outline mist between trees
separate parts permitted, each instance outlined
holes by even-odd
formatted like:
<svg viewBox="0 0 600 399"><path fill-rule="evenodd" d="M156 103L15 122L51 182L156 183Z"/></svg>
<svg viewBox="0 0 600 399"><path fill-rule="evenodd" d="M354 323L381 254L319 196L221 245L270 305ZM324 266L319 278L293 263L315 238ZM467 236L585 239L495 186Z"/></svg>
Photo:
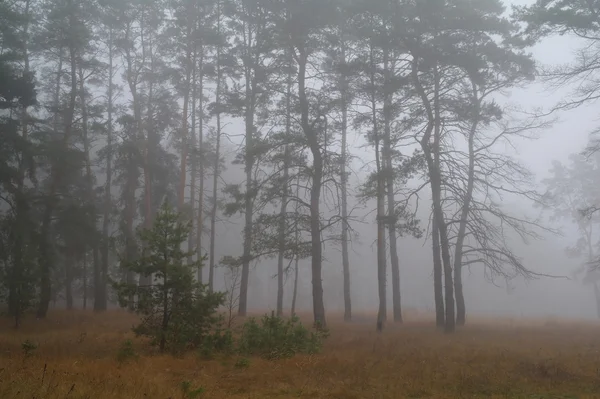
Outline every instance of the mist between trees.
<svg viewBox="0 0 600 399"><path fill-rule="evenodd" d="M501 1L321 0L8 0L0 3L0 217L0 263L3 303L17 325L29 309L44 319L51 304L90 307L100 312L117 303L111 283L152 285L152 277L140 277L120 266L144 255L136 230L151 227L160 205L167 200L192 226L185 249L208 258L195 277L212 291L227 291L231 309L243 316L252 310L274 309L278 316L310 307L316 323L326 325L327 310L342 310L348 322L356 311L378 310L377 330L388 322L403 322L402 306L434 312L437 325L448 333L466 322L469 304L492 299L487 283L521 286L521 281L543 280L548 287L580 266L584 284L569 282L572 292L594 292L600 310L596 268L597 146L593 134L587 151L572 156L569 166L557 162L542 185L517 154L518 147L552 129L558 117L597 99L598 2L548 1L508 9ZM561 34L571 35L582 49L568 66L543 66L531 54L532 48ZM576 87L549 110L510 96L513 91L526 89L536 79L548 87ZM537 253L535 248L557 248L557 242L580 260ZM545 247L535 241L549 239Z"/></svg>

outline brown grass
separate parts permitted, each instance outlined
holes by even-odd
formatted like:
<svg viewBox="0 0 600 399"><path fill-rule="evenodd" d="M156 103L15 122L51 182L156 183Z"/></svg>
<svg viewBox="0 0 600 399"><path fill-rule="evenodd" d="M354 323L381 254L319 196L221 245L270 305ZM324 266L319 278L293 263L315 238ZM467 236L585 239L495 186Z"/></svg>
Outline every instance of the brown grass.
<svg viewBox="0 0 600 399"><path fill-rule="evenodd" d="M0 356L0 398L99 398L182 398L180 384L189 380L194 388L201 386L206 390L202 398L437 398L525 398L529 399L600 398L600 325L554 320L502 321L476 320L450 337L438 332L427 318L413 314L403 326L389 325L382 335L374 333L374 316L356 315L357 321L349 325L341 322L339 317L330 316L331 335L322 354L275 361L252 358L248 368L235 367L237 356L204 360L195 354L179 358L154 353L143 340L134 339L134 346L141 355L137 360L120 365L116 358L117 349L125 339L133 338L130 328L135 320L127 313L114 311L104 315L76 312L54 312L44 321L28 320L19 332L11 328L9 321L0 321ZM27 338L40 345L30 357L24 355L21 345Z"/></svg>

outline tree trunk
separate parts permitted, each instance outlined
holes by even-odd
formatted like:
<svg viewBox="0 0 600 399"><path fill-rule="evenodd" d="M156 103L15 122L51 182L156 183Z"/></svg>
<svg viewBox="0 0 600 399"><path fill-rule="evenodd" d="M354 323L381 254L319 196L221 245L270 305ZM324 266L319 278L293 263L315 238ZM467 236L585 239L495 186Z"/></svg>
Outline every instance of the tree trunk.
<svg viewBox="0 0 600 399"><path fill-rule="evenodd" d="M204 48L201 44L199 51L199 64L197 69L199 74L198 81L198 118L199 122L198 127L198 178L199 182L198 199L198 209L197 232L196 236L197 242L198 259L201 260L205 257L202 251L202 240L204 232L204 181L205 177L204 164L204 159L205 155L204 150L204 140L203 136L204 128L204 115L203 108L204 104L203 97L204 87L203 82L204 76L203 72ZM202 265L199 264L197 272L197 281L201 284L203 280L202 275Z"/></svg>
<svg viewBox="0 0 600 399"><path fill-rule="evenodd" d="M110 240L109 231L112 206L112 198L111 194L112 180L112 161L113 151L112 147L113 133L112 117L113 109L113 36L112 28L109 29L108 50L108 77L107 100L107 148L106 171L106 179L104 195L102 238L103 236L102 247L102 268L101 272L102 286L101 298L94 298L94 309L97 311L106 311L108 302L107 286L108 282Z"/></svg>
<svg viewBox="0 0 600 399"><path fill-rule="evenodd" d="M196 184L197 164L198 156L197 158L196 127L196 112L197 78L196 69L197 65L196 60L196 47L194 50L192 64L193 71L192 75L191 114L191 167L190 190L190 219L191 227L188 236L188 253L194 253L195 238L195 234L194 225L196 221L195 209L196 205ZM187 258L188 266L193 262L193 254Z"/></svg>
<svg viewBox="0 0 600 399"><path fill-rule="evenodd" d="M392 104L391 82L388 49L384 49L384 72L385 76L384 89L384 147L382 152L384 171L387 188L388 213L387 217L389 238L389 243L391 263L393 304L393 312L394 322L402 322L401 294L400 289L400 277L399 262L397 250L396 219L395 206L394 175L392 159L391 134Z"/></svg>
<svg viewBox="0 0 600 399"><path fill-rule="evenodd" d="M299 254L297 253L294 260L294 278L292 298L291 311L291 317L295 316L296 312L297 294L298 285L299 265ZM298 222L300 206L299 202L296 202L295 209L295 223L294 221L295 238L294 245L299 246L300 240L300 231ZM300 182L300 176L298 173L296 188L296 198L300 197L299 196Z"/></svg>
<svg viewBox="0 0 600 399"><path fill-rule="evenodd" d="M136 118L137 122L139 139L143 141L143 164L144 186L144 228L149 229L152 227L154 212L153 199L153 167L151 163L156 155L154 149L157 141L154 136L153 121L153 103L154 99L153 95L155 66L154 59L152 37L151 31L146 31L144 13L141 14L140 30L142 47L147 46L148 56L150 60L147 101L146 135L144 132L144 122L142 114L142 108L141 99L136 94L137 100L134 99L134 108L137 103L137 114ZM138 286L145 287L152 285L153 278L152 275L139 275ZM142 252L146 250L142 246ZM148 37L144 36L148 33Z"/></svg>
<svg viewBox="0 0 600 399"><path fill-rule="evenodd" d="M73 294L72 290L73 280L73 268L75 260L72 248L67 248L65 255L65 285L66 307L67 310L73 310ZM70 243L66 245L71 245Z"/></svg>
<svg viewBox="0 0 600 399"><path fill-rule="evenodd" d="M185 66L185 77L183 101L183 110L181 134L181 142L182 146L180 164L180 181L178 193L178 208L180 212L185 204L185 192L187 172L187 162L188 150L187 146L188 134L188 114L190 91L191 70L192 68L191 63L192 53L190 41L191 31L189 24L188 23L187 36L188 43L186 47Z"/></svg>
<svg viewBox="0 0 600 399"><path fill-rule="evenodd" d="M58 204L58 200L56 197L58 188L62 179L62 170L64 166L58 162L53 165L50 176L50 184L46 199L45 208L41 219L42 223L40 231L39 259L40 267L40 298L38 308L36 314L37 318L45 318L47 314L52 293L51 280L51 272L54 267L54 256L50 241L53 239L50 236L51 225L54 212ZM73 123L77 94L77 79L76 50L72 45L69 49L71 69L70 73L71 77L71 86L69 104L65 113L64 124L64 133L61 145L62 149L67 149L73 130ZM71 26L75 26L72 13L69 18Z"/></svg>
<svg viewBox="0 0 600 399"><path fill-rule="evenodd" d="M475 169L475 152L474 143L475 135L479 121L480 105L477 88L474 82L472 82L472 97L474 112L474 118L469 132L468 141L469 161L468 170L467 185L463 200L460 219L455 248L454 263L454 287L456 296L457 316L456 322L460 326L464 325L466 321L466 309L462 281L462 262L464 241L466 236L468 219L474 189Z"/></svg>
<svg viewBox="0 0 600 399"><path fill-rule="evenodd" d="M84 81L84 76L81 64L79 67L79 94L82 119L82 134L85 158L86 180L87 199L90 205L96 204L93 181L94 177L91 169L90 152L90 143L88 135L88 117ZM106 301L102 297L106 290L103 286L103 282L100 262L99 258L98 243L96 239L93 239L91 245L93 260L94 293L95 302L101 303ZM92 227L96 228L96 207L92 206L92 214L89 222ZM101 305L99 309L95 304L94 307L95 311L101 310Z"/></svg>
<svg viewBox="0 0 600 399"><path fill-rule="evenodd" d="M221 128L221 89L222 79L221 56L221 45L217 44L217 58L216 67L217 71L216 94L215 104L217 109L216 114L217 124L215 150L215 157L213 169L213 185L211 219L210 243L209 266L209 291L212 292L214 287L214 277L215 259L216 221L218 202L218 182L220 166L220 150ZM219 0L217 7L218 31L219 36L221 33L221 4Z"/></svg>
<svg viewBox="0 0 600 399"><path fill-rule="evenodd" d="M284 173L283 182L284 186L282 191L279 226L279 241L277 271L277 315L282 317L283 313L284 280L283 278L284 270L283 263L284 263L286 239L285 235L287 215L288 189L289 185L288 181L289 177L289 158L291 157L289 146L286 145L284 151ZM292 79L291 59L288 65L288 71L286 89L286 128L286 137L290 138L291 130L291 101Z"/></svg>
<svg viewBox="0 0 600 399"><path fill-rule="evenodd" d="M441 124L440 91L440 80L437 65L434 71L434 116L435 120L434 124L433 161L430 174L434 211L437 218L437 225L440 236L442 259L444 273L445 293L445 332L450 333L455 331L455 307L452 272L448 235L446 222L442 206L442 182L440 160ZM428 154L428 160L432 159L431 153Z"/></svg>
<svg viewBox="0 0 600 399"><path fill-rule="evenodd" d="M288 193L289 165L290 151L288 146L286 144L284 152L284 169L282 195L281 202L279 226L279 245L278 252L277 275L277 316L283 316L284 277L284 269L283 265L286 246L286 229L287 211Z"/></svg>
<svg viewBox="0 0 600 399"><path fill-rule="evenodd" d="M254 80L251 75L250 66L245 66L246 85L245 114L245 165L246 181L244 238L243 251L238 314L245 317L247 310L247 302L251 256L253 232L253 209L255 194L255 187L253 176L253 171L255 160L254 153L254 109L255 105L254 92Z"/></svg>
<svg viewBox="0 0 600 399"><path fill-rule="evenodd" d="M341 185L341 215L342 219L341 232L342 261L343 273L344 301L344 321L350 321L352 317L351 290L351 279L349 259L348 236L348 229L349 225L348 221L347 198L348 175L347 170L348 157L347 153L348 147L347 141L348 117L348 82L344 71L341 75L341 80L340 85L342 121L341 130L341 157L340 161L341 165L340 175ZM346 64L346 50L345 43L341 43L341 58L343 63Z"/></svg>
<svg viewBox="0 0 600 399"><path fill-rule="evenodd" d="M434 89L434 109L433 111L426 93L420 82L418 75L418 67L419 59L415 58L413 62L412 75L415 87L426 110L428 118L428 124L420 143L426 159L432 192L432 199L434 211L434 216L439 232L445 281L445 332L450 333L455 330L455 320L453 287L452 274L452 267L450 258L449 243L446 224L442 207L441 194L442 185L439 158L439 152L441 133L441 126L439 96L439 78L436 67L434 71L435 88ZM433 146L430 141L432 133L435 129Z"/></svg>
<svg viewBox="0 0 600 399"><path fill-rule="evenodd" d="M166 264L163 270L163 277L164 281L163 296L162 301L163 311L161 327L161 336L159 344L159 348L161 352L164 352L166 344L166 335L168 330L169 316L169 291L167 288L168 278L167 269Z"/></svg>
<svg viewBox="0 0 600 399"><path fill-rule="evenodd" d="M383 325L387 318L387 304L386 281L386 271L387 267L386 260L385 225L384 219L385 219L384 190L382 178L379 145L377 138L376 150L377 176L377 259L379 306L377 320L377 331L381 332L383 329Z"/></svg>
<svg viewBox="0 0 600 399"><path fill-rule="evenodd" d="M9 296L8 300L9 314L14 317L15 324L15 328L19 328L21 320L23 302L24 278L23 279L25 264L24 258L25 244L28 240L29 233L26 227L26 223L29 218L29 214L27 202L24 191L25 187L25 178L27 166L25 150L23 151L19 160L18 171L17 189L15 201L15 224L16 228L15 241L13 249L13 268L9 284ZM30 0L26 0L24 13L25 21L23 36L24 50L24 73L28 75L30 70L29 63L28 47L29 37ZM23 142L28 142L29 138L28 133L28 129L29 119L27 106L23 106L21 112L22 136Z"/></svg>
<svg viewBox="0 0 600 399"><path fill-rule="evenodd" d="M439 230L437 226L437 220L435 216L432 219L432 245L434 269L433 271L434 277L434 292L436 315L436 326L442 329L445 325L445 312L444 303L442 275L443 275L442 268L442 263L440 251L440 245Z"/></svg>
<svg viewBox="0 0 600 399"><path fill-rule="evenodd" d="M376 168L376 181L377 191L376 195L377 205L376 217L377 229L377 269L378 283L379 305L376 328L378 332L382 332L384 323L387 319L386 268L387 270L386 257L385 230L385 188L382 167L379 132L377 120L377 110L376 87L374 51L372 42L371 45L369 58L370 64L371 104L371 108L373 128L372 132L375 144Z"/></svg>
<svg viewBox="0 0 600 399"><path fill-rule="evenodd" d="M125 188L125 207L124 211L125 215L125 258L127 263L133 262L137 256L137 245L134 232L134 222L136 206L136 192L138 177L138 171L136 162L134 158L133 149L131 149L128 155L129 159L127 173L127 182ZM129 286L135 284L135 275L133 271L128 270L126 274L126 281ZM128 301L128 311L134 311L134 295L130 294Z"/></svg>
<svg viewBox="0 0 600 399"><path fill-rule="evenodd" d="M310 192L310 221L311 243L311 262L313 305L313 310L314 322L318 327L326 328L325 310L324 306L322 276L322 249L321 234L320 201L323 173L323 160L317 134L314 130L312 125L309 121L309 105L306 92L306 73L307 57L304 49L299 49L300 54L298 58L298 91L301 114L301 125L308 142L309 147L313 157L312 180L312 184Z"/></svg>
<svg viewBox="0 0 600 399"><path fill-rule="evenodd" d="M216 220L218 204L218 183L220 164L219 166L220 152L220 143L221 127L220 116L218 113L217 118L217 132L216 143L215 162L213 168L214 169L213 182L212 204L210 226L210 243L209 266L209 282L208 280L209 289L212 293L214 286L214 276L215 260L216 224Z"/></svg>
<svg viewBox="0 0 600 399"><path fill-rule="evenodd" d="M82 265L82 271L83 293L83 310L86 310L87 308L88 291L87 290L88 283L87 272L87 255L84 251Z"/></svg>
<svg viewBox="0 0 600 399"><path fill-rule="evenodd" d="M134 165L134 155L133 150L130 150L128 156L128 173L127 183L125 189L125 232L126 262L133 262L137 255L137 245L135 240L134 225L136 202L135 194L138 176L137 169L137 165ZM133 57L129 48L126 48L125 58L127 71L126 78L132 98L134 117L136 124L136 128L138 139L142 139L144 136L143 131L140 100L137 89L138 81L138 77L135 69ZM147 156L148 146L146 141L143 148L144 186L144 201L146 217L147 221L150 210L150 178L147 166ZM127 284L135 284L135 274L131 271L127 271L126 276ZM133 311L135 306L134 295L130 294L128 300L128 311ZM129 36L130 29L126 30L125 40L133 40ZM143 13L140 23L142 33L143 31ZM128 144L132 146L135 141L135 138Z"/></svg>

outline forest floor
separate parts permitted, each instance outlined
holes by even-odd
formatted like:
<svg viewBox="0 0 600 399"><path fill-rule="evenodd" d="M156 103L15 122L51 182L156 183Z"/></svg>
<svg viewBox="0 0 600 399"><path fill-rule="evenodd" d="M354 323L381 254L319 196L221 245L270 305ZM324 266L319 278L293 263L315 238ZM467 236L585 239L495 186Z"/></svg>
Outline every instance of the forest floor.
<svg viewBox="0 0 600 399"><path fill-rule="evenodd" d="M153 353L145 341L133 337L131 327L135 320L125 312L112 311L102 315L79 312L52 312L45 321L27 320L17 333L7 320L0 320L0 398L54 399L75 398L106 399L129 398L185 399L181 389L182 382L190 382L192 388L204 387L204 393L199 398L394 398L521 398L525 399L600 398L600 325L556 320L474 320L451 336L438 332L429 318L409 314L404 325L389 324L383 334L376 334L374 316L364 315L351 324L344 324L339 317L329 316L330 335L321 354L274 361L251 357L241 368L237 356L206 360L193 353L181 358ZM136 360L121 364L116 357L119 348L126 339L133 339L135 350L141 355ZM23 353L22 344L28 339L39 346L27 356Z"/></svg>

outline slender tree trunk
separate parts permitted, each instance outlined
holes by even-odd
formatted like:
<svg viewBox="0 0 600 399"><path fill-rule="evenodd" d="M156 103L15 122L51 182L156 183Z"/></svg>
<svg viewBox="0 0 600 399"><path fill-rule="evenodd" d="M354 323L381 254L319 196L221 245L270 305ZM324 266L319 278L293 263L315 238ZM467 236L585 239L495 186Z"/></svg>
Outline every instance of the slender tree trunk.
<svg viewBox="0 0 600 399"><path fill-rule="evenodd" d="M221 128L220 115L217 115L217 128L216 147L214 168L213 183L212 204L210 226L210 243L209 266L209 290L212 292L214 285L215 251L216 233L216 220L218 204L218 190L219 186L218 183L220 164L219 166L220 152L220 142Z"/></svg>
<svg viewBox="0 0 600 399"><path fill-rule="evenodd" d="M54 93L53 104L55 108L53 118L53 132L59 132L60 112L60 99L63 68L64 57L63 52L62 46L59 50L59 55L57 71Z"/></svg>
<svg viewBox="0 0 600 399"><path fill-rule="evenodd" d="M138 176L137 169L134 159L135 155L132 149L129 149L128 158L127 183L125 189L125 236L126 258L127 262L133 262L137 256L137 246L134 233L134 223L136 204L136 199L135 194ZM135 141L144 139L142 122L141 107L141 100L138 95L138 74L135 67L131 50L127 47L125 53L125 59L127 67L126 78L132 98L132 102L137 135L128 143L131 147ZM146 142L143 149L144 177L144 202L146 215L149 215L150 201L150 178L147 166L147 156L148 146ZM135 274L131 271L127 271L126 276L127 285L135 284ZM135 306L134 295L130 294L128 300L128 311L133 311ZM130 29L127 29L126 41L132 40L129 36ZM142 35L143 33L143 11L142 18L140 22Z"/></svg>
<svg viewBox="0 0 600 399"><path fill-rule="evenodd" d="M42 217L42 222L40 232L39 260L40 264L40 298L38 308L36 314L37 318L44 318L46 317L52 293L51 278L51 272L54 267L54 256L51 243L52 238L50 236L51 224L54 212L58 204L57 191L62 179L64 166L57 162L52 167L50 178L50 184L46 200L45 208ZM69 50L71 69L70 73L71 77L71 86L69 104L65 113L64 124L64 133L61 146L64 149L68 148L69 143L73 130L73 123L77 94L77 80L76 49L71 45ZM75 26L72 13L70 17L71 26Z"/></svg>
<svg viewBox="0 0 600 399"><path fill-rule="evenodd" d="M126 249L126 258L127 262L133 262L137 256L137 247L134 232L134 215L136 203L135 192L135 187L133 187L133 181L128 179L126 190L127 192L126 197L127 197L125 210L126 228L125 237L126 241L125 245ZM135 284L135 275L133 271L128 270L126 276L126 281L129 286ZM128 311L134 311L135 300L134 295L130 293L128 300Z"/></svg>
<svg viewBox="0 0 600 399"><path fill-rule="evenodd" d="M243 251L238 314L245 317L247 310L247 302L251 256L253 232L253 221L255 190L255 184L253 176L253 172L255 160L254 153L254 109L255 105L254 92L254 82L249 70L250 66L246 66L246 90L245 119L245 164L246 182L245 205L245 210L244 214L245 218Z"/></svg>
<svg viewBox="0 0 600 399"><path fill-rule="evenodd" d="M127 167L127 177L124 192L124 197L125 207L124 212L125 226L125 258L127 263L135 262L138 254L138 250L134 232L134 222L137 204L136 197L136 191L138 187L139 172L135 149L131 148L134 144L132 141L128 142ZM132 270L127 270L126 275L126 281L129 286L136 284L135 274ZM134 310L135 304L134 294L130 294L128 298L128 303L127 307L130 312Z"/></svg>
<svg viewBox="0 0 600 399"><path fill-rule="evenodd" d="M93 181L94 177L91 169L90 152L90 143L88 135L88 118L86 98L85 94L84 77L82 66L80 64L79 69L79 91L80 105L82 117L82 135L84 147L85 160L87 197L89 204L96 204ZM97 240L93 240L91 244L93 259L94 293L95 302L98 302L98 305L105 301L102 297L104 292L102 274L98 248L98 244ZM90 221L90 225L96 228L96 210L94 205ZM102 310L103 307L94 305L94 311Z"/></svg>
<svg viewBox="0 0 600 399"><path fill-rule="evenodd" d="M197 80L196 67L197 69L196 57L197 53L195 47L194 50L192 64L193 71L192 75L191 114L191 167L190 190L190 210L191 214L190 218L191 224L191 228L188 237L188 253L194 253L195 235L194 225L196 221L195 209L196 205L196 185L197 163L198 158L197 154L196 129L196 110ZM189 256L187 260L188 264L193 263L193 256Z"/></svg>
<svg viewBox="0 0 600 399"><path fill-rule="evenodd" d="M313 302L313 311L314 321L317 326L326 327L325 310L323 296L322 271L322 251L321 232L320 199L323 175L323 158L317 134L309 120L309 104L306 92L306 76L307 56L304 49L299 49L298 66L298 91L301 114L301 125L308 142L311 153L313 157L312 178L312 184L310 192L310 220L311 242L311 263Z"/></svg>
<svg viewBox="0 0 600 399"><path fill-rule="evenodd" d="M205 177L204 162L205 157L204 144L204 114L203 110L204 102L204 87L203 82L204 76L203 72L204 48L201 44L199 51L199 64L197 68L199 74L198 85L198 91L199 95L198 100L198 118L199 122L198 127L198 178L199 182L198 199L197 232L196 236L197 242L198 260L203 259L204 255L202 247L202 240L204 232L204 181ZM202 265L198 265L197 278L198 282L202 283Z"/></svg>
<svg viewBox="0 0 600 399"><path fill-rule="evenodd" d="M218 181L220 170L220 151L221 129L221 88L222 80L221 57L221 44L217 45L217 66L216 98L215 100L217 111L216 116L217 122L215 150L215 157L213 169L213 192L211 216L210 249L209 262L209 291L213 292L214 284L215 252L216 228L216 222L218 202ZM221 34L221 4L219 0L218 5L218 33Z"/></svg>
<svg viewBox="0 0 600 399"><path fill-rule="evenodd" d="M459 225L455 247L454 262L454 287L456 296L457 316L456 323L460 326L464 325L466 321L466 309L462 281L462 262L464 241L466 236L468 219L473 195L475 174L475 152L474 143L476 131L479 122L480 106L478 92L475 83L472 83L473 119L469 133L468 140L469 163L468 170L467 185L463 200Z"/></svg>
<svg viewBox="0 0 600 399"><path fill-rule="evenodd" d="M400 286L400 272L398 254L397 249L396 218L394 182L394 175L392 159L391 132L392 107L391 88L391 82L389 60L389 50L385 48L384 55L384 72L385 76L384 89L384 148L382 152L385 178L387 187L388 217L388 228L392 278L393 310L394 321L401 323L402 319L401 297Z"/></svg>
<svg viewBox="0 0 600 399"><path fill-rule="evenodd" d="M291 316L295 316L296 312L297 294L298 287L299 261L300 257L298 253L294 256L294 278L292 298L291 311ZM298 220L300 211L300 206L299 202L296 202L295 209L295 216L294 227L295 233L294 244L298 247L300 243L300 232ZM300 176L298 173L296 188L296 198L300 197L299 196L300 184Z"/></svg>
<svg viewBox="0 0 600 399"><path fill-rule="evenodd" d="M442 329L445 325L445 314L442 277L443 274L442 269L442 263L440 251L440 247L439 230L437 226L437 219L434 215L432 219L432 245L434 269L433 271L434 277L434 292L436 315L436 326Z"/></svg>
<svg viewBox="0 0 600 399"><path fill-rule="evenodd" d="M152 225L155 208L153 202L153 164L155 155L154 151L157 141L154 136L153 109L154 96L153 96L155 69L155 61L153 53L153 47L152 34L151 30L146 31L145 25L146 25L145 15L142 11L140 26L141 46L148 49L149 67L149 71L147 99L147 117L145 121L143 119L141 98L134 99L134 104L137 104L137 122L139 139L143 141L143 164L144 186L144 228L150 229ZM153 279L153 275L147 275L140 274L138 281L138 286L145 287L152 285ZM142 253L146 248L142 247Z"/></svg>
<svg viewBox="0 0 600 399"><path fill-rule="evenodd" d="M441 129L440 87L440 79L437 65L434 71L434 106L435 126L434 131L433 154L434 160L432 172L430 175L433 197L434 212L437 219L437 226L439 231L444 274L445 294L445 332L450 333L455 331L455 306L451 260L450 255L449 242L445 218L442 206L442 182L440 161ZM431 154L427 157L431 160Z"/></svg>
<svg viewBox="0 0 600 399"><path fill-rule="evenodd" d="M107 100L107 147L106 170L106 180L104 194L102 239L102 268L101 273L102 285L102 293L100 298L94 298L94 309L97 311L106 311L108 302L107 286L108 282L110 240L109 231L112 206L112 202L111 189L112 185L113 129L112 121L113 107L113 43L113 32L112 27L109 29L108 48L108 77Z"/></svg>
<svg viewBox="0 0 600 399"><path fill-rule="evenodd" d="M277 315L282 317L283 313L284 279L283 277L284 271L283 263L284 263L286 244L286 229L287 215L289 167L290 152L290 148L286 145L284 151L284 167L283 184L281 202L279 226L279 243L277 269ZM291 130L291 100L292 78L291 60L288 65L288 69L286 93L286 137L290 138Z"/></svg>
<svg viewBox="0 0 600 399"><path fill-rule="evenodd" d="M162 300L163 311L161 327L161 336L159 344L159 348L161 352L164 352L166 344L166 335L168 330L169 314L169 289L163 289L163 296ZM167 268L165 267L163 271L164 275L164 281L166 285L169 277L167 273Z"/></svg>
<svg viewBox="0 0 600 399"><path fill-rule="evenodd" d="M15 241L13 249L13 268L9 284L9 296L8 300L9 314L14 316L15 328L20 327L23 302L24 278L24 270L26 266L24 260L25 252L25 244L28 240L29 233L26 224L29 218L29 212L25 192L25 178L27 166L26 158L27 156L25 149L20 155L18 169L17 191L15 201L15 222L16 228ZM24 73L29 75L30 69L28 49L29 37L30 0L27 0L25 4L25 12L24 10L25 23L23 32L24 54ZM23 106L21 110L22 138L26 144L29 140L28 131L29 119L27 106Z"/></svg>
<svg viewBox="0 0 600 399"><path fill-rule="evenodd" d="M73 294L72 290L73 282L73 271L75 259L74 260L73 248L67 248L65 255L65 285L66 307L67 310L73 310ZM71 243L66 245L72 245Z"/></svg>
<svg viewBox="0 0 600 399"><path fill-rule="evenodd" d="M377 192L377 265L379 305L376 328L380 333L383 329L384 322L387 320L387 303L386 280L387 265L386 258L385 229L385 188L382 167L379 132L377 118L377 110L375 66L373 45L371 43L370 52L370 72L371 94L371 106L373 129L373 135L375 144Z"/></svg>
<svg viewBox="0 0 600 399"><path fill-rule="evenodd" d="M434 109L432 109L431 104L419 79L418 74L419 58L414 59L412 69L412 74L413 82L418 93L426 110L428 119L428 124L421 140L420 144L426 159L432 192L432 199L434 211L434 216L439 233L445 282L445 306L445 323L444 328L445 332L450 333L455 330L454 294L452 276L452 267L450 258L449 243L446 224L442 207L441 194L442 184L439 157L441 133L441 116L439 100L439 76L436 66L434 70ZM435 131L433 145L430 142L434 129Z"/></svg>
<svg viewBox="0 0 600 399"><path fill-rule="evenodd" d="M286 229L287 213L289 168L290 149L286 144L284 152L284 169L282 193L280 212L279 229L279 245L278 252L277 275L277 316L283 316L284 277L284 269L283 265L286 246Z"/></svg>
<svg viewBox="0 0 600 399"><path fill-rule="evenodd" d="M53 263L49 256L53 256L48 237L53 213L55 205L55 193L58 182L56 182L58 171L56 171L57 165L52 165L51 178L54 185L50 187L42 220L39 248L40 278L40 299L36 315L37 318L45 318L46 316L51 298L51 289L50 274ZM55 113L53 119L53 129L55 133L59 133L60 113L60 100L63 63L63 50L62 46L59 50L58 70L57 73L54 98ZM65 128L65 134L63 141L67 146L69 139L67 133L71 134L74 109L74 104L76 96L76 78L72 69L71 74L72 81L71 84L71 107L67 110L67 114L63 116L63 121ZM67 117L71 119L67 123ZM75 78L75 85L72 83Z"/></svg>
<svg viewBox="0 0 600 399"><path fill-rule="evenodd" d="M83 310L87 309L88 292L87 287L88 287L87 266L87 255L84 251L82 265L82 271L83 293Z"/></svg>
<svg viewBox="0 0 600 399"><path fill-rule="evenodd" d="M342 121L341 130L341 168L340 172L341 188L341 215L342 219L341 232L342 261L343 273L344 301L344 321L350 321L352 317L351 286L351 280L348 242L349 244L348 230L349 228L347 202L348 175L347 171L348 155L347 133L348 127L348 84L345 69L341 74L341 80L340 85ZM341 45L341 60L346 65L346 46L343 42Z"/></svg>
<svg viewBox="0 0 600 399"><path fill-rule="evenodd" d="M185 202L185 192L187 172L187 162L188 150L187 146L188 136L188 114L190 91L190 85L192 65L191 59L192 55L191 44L189 43L191 34L191 30L188 23L187 36L188 43L186 47L185 66L185 77L183 103L183 111L181 135L181 142L182 146L180 164L180 180L178 196L178 208L181 211Z"/></svg>

